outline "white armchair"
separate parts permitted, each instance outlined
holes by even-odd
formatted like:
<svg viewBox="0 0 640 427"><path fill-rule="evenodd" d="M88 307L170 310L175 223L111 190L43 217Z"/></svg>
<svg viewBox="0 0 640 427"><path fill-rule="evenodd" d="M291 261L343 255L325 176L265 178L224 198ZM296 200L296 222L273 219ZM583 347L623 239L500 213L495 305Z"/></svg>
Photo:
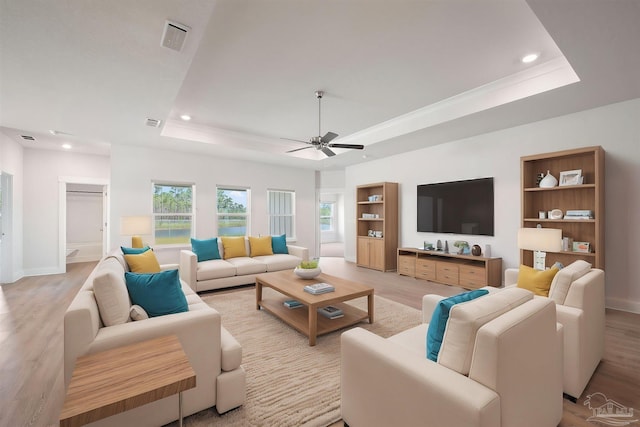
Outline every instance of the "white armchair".
<svg viewBox="0 0 640 427"><path fill-rule="evenodd" d="M591 268L589 264L583 261L577 261L559 270L551 285L549 296L556 304L557 321L564 326L564 368L563 391L574 401L580 397L603 356L604 350L605 310L605 275L603 270ZM516 286L519 269L505 269L505 288ZM495 288L487 289L491 292L500 291Z"/></svg>
<svg viewBox="0 0 640 427"><path fill-rule="evenodd" d="M351 427L400 425L453 426L551 427L558 424L562 416L562 326L556 323L554 303L547 299L534 299L530 291L515 289L454 305L452 309L437 363L426 358L426 335L429 324L425 323L386 339L357 327L342 334L341 359L341 410L343 421ZM423 298L423 319L429 322L433 308L442 297L428 295ZM454 366L461 361L461 371L446 366Z"/></svg>

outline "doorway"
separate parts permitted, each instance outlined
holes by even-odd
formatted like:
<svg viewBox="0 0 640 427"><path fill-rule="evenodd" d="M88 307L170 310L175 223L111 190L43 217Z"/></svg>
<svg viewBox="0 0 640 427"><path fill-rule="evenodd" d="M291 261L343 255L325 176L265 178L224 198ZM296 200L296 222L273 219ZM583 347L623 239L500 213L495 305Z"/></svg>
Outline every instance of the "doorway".
<svg viewBox="0 0 640 427"><path fill-rule="evenodd" d="M97 261L107 253L108 243L108 183L104 180L76 178L60 179L60 246L59 250L60 257L59 266L62 271L66 271L66 264L82 262Z"/></svg>
<svg viewBox="0 0 640 427"><path fill-rule="evenodd" d="M13 274L12 227L12 206L13 176L4 172L0 172L0 283L13 283Z"/></svg>
<svg viewBox="0 0 640 427"><path fill-rule="evenodd" d="M319 206L320 212L320 257L344 257L344 196L342 192L325 192L321 193Z"/></svg>

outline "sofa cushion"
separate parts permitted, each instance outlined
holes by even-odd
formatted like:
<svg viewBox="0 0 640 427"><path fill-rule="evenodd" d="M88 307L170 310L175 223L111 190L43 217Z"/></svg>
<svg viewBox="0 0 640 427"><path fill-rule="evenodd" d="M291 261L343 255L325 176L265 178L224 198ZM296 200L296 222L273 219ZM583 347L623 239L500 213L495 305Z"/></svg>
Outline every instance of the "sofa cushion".
<svg viewBox="0 0 640 427"><path fill-rule="evenodd" d="M273 254L275 255L264 256L260 256L252 258L263 263L266 265L266 271L268 272L279 271L288 269L292 269L296 267L300 264L301 260L300 258L293 255L285 254Z"/></svg>
<svg viewBox="0 0 640 427"><path fill-rule="evenodd" d="M517 284L517 287L525 289L530 291L537 295L546 297L549 295L549 291L553 278L558 272L558 268L555 266L547 270L537 270L522 264L519 269Z"/></svg>
<svg viewBox="0 0 640 427"><path fill-rule="evenodd" d="M236 237L224 236L221 237L223 248L223 258L226 260L231 258L240 257L246 257L247 253L245 243L245 236Z"/></svg>
<svg viewBox="0 0 640 427"><path fill-rule="evenodd" d="M131 272L136 273L156 273L161 271L161 269L154 252L150 250L139 254L125 254L124 257L128 265Z"/></svg>
<svg viewBox="0 0 640 427"><path fill-rule="evenodd" d="M450 310L449 317L437 362L464 375L468 375L471 363L476 334L479 328L493 319L533 298L533 293L524 289L512 287L463 304L454 305Z"/></svg>
<svg viewBox="0 0 640 427"><path fill-rule="evenodd" d="M231 277L236 275L236 267L225 260L209 260L197 264L197 269L196 273L197 281L201 281L226 277Z"/></svg>
<svg viewBox="0 0 640 427"><path fill-rule="evenodd" d="M149 246L145 246L141 248L133 248L125 247L121 246L121 250L123 254L127 255L134 254L140 254L145 252L151 249Z"/></svg>
<svg viewBox="0 0 640 427"><path fill-rule="evenodd" d="M226 372L232 371L240 367L242 360L242 347L238 342L225 328L221 326L221 369Z"/></svg>
<svg viewBox="0 0 640 427"><path fill-rule="evenodd" d="M288 254L288 250L286 242L286 234L281 234L283 235L276 236L272 236L272 250L274 254Z"/></svg>
<svg viewBox="0 0 640 427"><path fill-rule="evenodd" d="M155 273L145 274L125 273L126 285L133 303L141 306L147 313L151 317L188 311L188 306L184 292L182 290L178 270L176 269Z"/></svg>
<svg viewBox="0 0 640 427"><path fill-rule="evenodd" d="M256 259L247 257L238 257L236 258L229 259L226 261L235 266L236 270L236 275L240 276L242 275L257 274L266 272L266 264Z"/></svg>
<svg viewBox="0 0 640 427"><path fill-rule="evenodd" d="M271 240L271 236L263 236L259 237L249 237L250 251L250 256L253 257L260 256L273 255L272 245Z"/></svg>
<svg viewBox="0 0 640 427"><path fill-rule="evenodd" d="M99 310L101 320L105 326L111 326L125 323L129 321L129 312L131 304L124 277L125 272L118 260L112 257L108 257L101 261L98 266L93 279L93 291Z"/></svg>
<svg viewBox="0 0 640 427"><path fill-rule="evenodd" d="M204 239L197 239L191 238L192 251L196 254L197 260L199 262L217 259L221 259L221 257L218 248L218 238Z"/></svg>
<svg viewBox="0 0 640 427"><path fill-rule="evenodd" d="M149 318L149 315L147 313L141 306L135 304L131 306L129 314L131 319L135 321L145 320Z"/></svg>
<svg viewBox="0 0 640 427"><path fill-rule="evenodd" d="M426 352L427 358L433 361L437 361L449 315L452 307L457 304L470 301L490 293L488 290L477 289L459 294L443 299L437 304L430 320L426 337Z"/></svg>
<svg viewBox="0 0 640 427"><path fill-rule="evenodd" d="M551 283L549 293L549 298L553 299L556 304L563 304L569 291L571 284L586 274L591 270L592 265L584 260L577 260L569 265L559 270L559 271L554 277Z"/></svg>

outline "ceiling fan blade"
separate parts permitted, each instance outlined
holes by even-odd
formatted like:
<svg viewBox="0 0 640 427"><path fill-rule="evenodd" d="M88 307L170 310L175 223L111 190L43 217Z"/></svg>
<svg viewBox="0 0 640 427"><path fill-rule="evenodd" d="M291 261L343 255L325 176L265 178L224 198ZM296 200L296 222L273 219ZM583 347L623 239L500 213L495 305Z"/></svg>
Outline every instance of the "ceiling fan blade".
<svg viewBox="0 0 640 427"><path fill-rule="evenodd" d="M360 149L358 150L364 149L364 146L363 145L355 144L345 144L336 143L332 144L329 144L329 147L337 148L354 149Z"/></svg>
<svg viewBox="0 0 640 427"><path fill-rule="evenodd" d="M291 150L287 151L286 152L286 153L290 153L298 151L307 149L312 148L314 147L311 146L306 146L308 147L304 147Z"/></svg>
<svg viewBox="0 0 640 427"><path fill-rule="evenodd" d="M331 132L327 132L322 138L322 142L326 144L337 137L338 137L338 134Z"/></svg>
<svg viewBox="0 0 640 427"><path fill-rule="evenodd" d="M298 142L304 143L306 144L310 144L310 142L309 141L305 141L296 139L288 138L281 137L280 139L293 141Z"/></svg>
<svg viewBox="0 0 640 427"><path fill-rule="evenodd" d="M327 147L322 147L321 150L324 154L330 157L333 156L335 156L335 153Z"/></svg>

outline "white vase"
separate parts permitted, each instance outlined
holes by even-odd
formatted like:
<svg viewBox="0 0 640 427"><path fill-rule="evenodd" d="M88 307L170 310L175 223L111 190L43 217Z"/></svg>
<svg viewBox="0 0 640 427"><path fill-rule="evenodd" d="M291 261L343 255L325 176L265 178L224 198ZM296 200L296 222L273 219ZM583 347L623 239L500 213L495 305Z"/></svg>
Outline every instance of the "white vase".
<svg viewBox="0 0 640 427"><path fill-rule="evenodd" d="M555 187L558 183L558 181L553 175L552 176L548 170L547 173L545 177L541 180L539 184L540 188L550 188Z"/></svg>

